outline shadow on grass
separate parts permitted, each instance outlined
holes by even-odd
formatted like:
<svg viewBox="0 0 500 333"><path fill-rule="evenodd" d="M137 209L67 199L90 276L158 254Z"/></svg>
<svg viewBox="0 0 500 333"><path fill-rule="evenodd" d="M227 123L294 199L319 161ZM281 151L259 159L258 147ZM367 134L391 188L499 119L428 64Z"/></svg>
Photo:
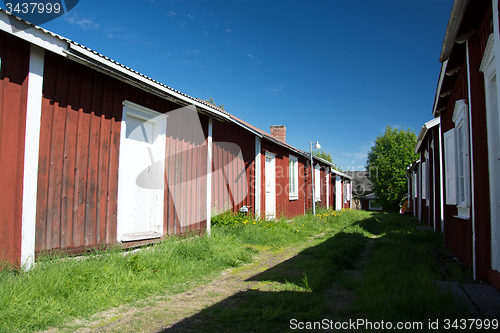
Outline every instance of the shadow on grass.
<svg viewBox="0 0 500 333"><path fill-rule="evenodd" d="M395 214L373 213L371 217L355 222L318 245L305 249L296 256L247 279L236 294L177 323L162 332L272 332L295 331L291 321L317 323L322 325L324 319L338 321L361 318L377 321L381 320L399 322L412 321L426 323L431 319L442 321L447 318L457 318L462 315L449 295L442 295L433 284L436 267L432 253L441 246L440 235L432 232L416 230L417 224L410 222L408 217ZM333 282L351 290L356 299L346 308L335 313L329 305L339 300L327 298ZM377 238L370 252L370 256L362 278L354 279L343 274L344 270L353 268L370 238ZM320 326L313 331L325 331L326 327Z"/></svg>
<svg viewBox="0 0 500 333"><path fill-rule="evenodd" d="M326 318L331 320L334 315L327 303L332 301L325 298L325 290L340 278L345 269L353 268L358 258L363 252L369 240L368 233L364 228L376 231L378 222L370 218L355 223L317 245L304 250L295 256L287 260L245 280L241 291L226 299L205 309L194 315L185 319L162 331L163 332L279 332L291 330L290 322L293 318L299 321L320 321Z"/></svg>

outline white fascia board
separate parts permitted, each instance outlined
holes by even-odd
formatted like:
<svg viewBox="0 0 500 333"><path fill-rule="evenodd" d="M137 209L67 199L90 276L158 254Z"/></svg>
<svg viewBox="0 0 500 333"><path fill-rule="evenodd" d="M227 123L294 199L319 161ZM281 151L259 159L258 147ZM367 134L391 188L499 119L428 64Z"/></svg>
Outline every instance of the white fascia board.
<svg viewBox="0 0 500 333"><path fill-rule="evenodd" d="M425 124L422 128L418 136L416 148L415 146L415 153L417 153L418 152L422 142L426 135L429 129L433 128L434 127L439 124L440 124L440 117L437 117L425 123Z"/></svg>
<svg viewBox="0 0 500 333"><path fill-rule="evenodd" d="M447 59L450 55L452 49L463 17L468 0L455 0L453 4L445 35L440 56L440 63Z"/></svg>
<svg viewBox="0 0 500 333"><path fill-rule="evenodd" d="M438 118L433 118L433 119L425 123L425 126L428 128L426 129L430 129L439 124L440 124L440 117L436 117Z"/></svg>
<svg viewBox="0 0 500 333"><path fill-rule="evenodd" d="M419 150L423 140L428 130L426 126L425 125L422 127L417 139L417 144L414 151L415 151L416 154Z"/></svg>
<svg viewBox="0 0 500 333"><path fill-rule="evenodd" d="M171 89L170 89L158 82L148 78L133 70L127 67L123 67L117 63L107 58L101 56L78 44L71 43L69 46L69 50L92 60L108 68L118 72L146 85L157 89L182 101L195 106L211 114L230 121L230 115L220 112L205 105L193 99Z"/></svg>
<svg viewBox="0 0 500 333"><path fill-rule="evenodd" d="M24 40L30 43L65 57L64 51L68 49L69 45L69 40L66 39L55 34L50 33L44 29L32 25L31 28L26 29L26 26L30 26L24 21L19 19L13 15L6 14L4 11L0 11L0 30L10 34L16 37ZM12 20L14 26L10 24ZM19 30L24 29L26 30Z"/></svg>
<svg viewBox="0 0 500 333"><path fill-rule="evenodd" d="M442 64L441 72L440 76L436 93L435 101L434 102L433 115L435 118L436 114L437 107L439 100L439 96L441 93L442 86L445 75L446 77L446 72L448 61L448 59L446 59Z"/></svg>

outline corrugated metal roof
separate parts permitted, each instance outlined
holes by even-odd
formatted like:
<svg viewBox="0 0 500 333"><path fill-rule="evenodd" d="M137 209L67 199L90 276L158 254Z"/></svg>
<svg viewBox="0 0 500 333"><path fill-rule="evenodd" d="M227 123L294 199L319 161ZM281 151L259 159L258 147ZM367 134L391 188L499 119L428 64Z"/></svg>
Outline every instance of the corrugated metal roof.
<svg viewBox="0 0 500 333"><path fill-rule="evenodd" d="M122 64L98 52L79 43L67 38L35 25L15 15L7 13L5 10L0 8L0 11L13 18L28 25L37 30L41 31L50 36L55 37L70 44L75 45L97 56L103 60L118 66L153 83L167 89L176 94L180 95L193 101L199 103L199 99L188 95L170 87L129 67ZM227 112L219 108L208 103L203 103L204 106L212 109L216 111L224 114L229 115Z"/></svg>
<svg viewBox="0 0 500 333"><path fill-rule="evenodd" d="M0 8L0 11L13 18L30 26L34 29L38 30L52 37L54 37L66 42L71 45L74 45L98 57L104 61L119 67L133 74L141 77L153 84L165 88L173 93L184 97L213 110L213 111L227 115L236 123L254 132L259 136L291 150L306 157L310 157L309 153L296 148L278 139L266 132L248 123L224 110L201 99L190 96L170 87L112 59L92 49L72 40L35 25L15 15L6 12L4 9ZM322 162L333 167L333 164L316 156L313 156L314 159ZM336 170L332 169L332 172L345 177L352 179L351 177ZM69 52L71 50L65 50Z"/></svg>

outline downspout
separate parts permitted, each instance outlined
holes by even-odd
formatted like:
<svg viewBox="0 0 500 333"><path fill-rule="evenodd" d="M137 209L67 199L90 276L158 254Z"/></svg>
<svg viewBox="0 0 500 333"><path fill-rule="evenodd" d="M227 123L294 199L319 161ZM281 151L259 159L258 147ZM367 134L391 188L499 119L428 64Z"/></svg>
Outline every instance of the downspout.
<svg viewBox="0 0 500 333"><path fill-rule="evenodd" d="M432 131L432 142L431 149L432 147L433 169L433 188L432 195L433 193L432 213L434 227L434 231L436 231L437 227L436 226L437 224L435 211L436 209L436 158L435 149L436 143L435 145L434 131Z"/></svg>
<svg viewBox="0 0 500 333"><path fill-rule="evenodd" d="M471 113L472 106L470 84L470 75L469 52L469 43L467 38L466 43L466 55L467 63L468 97L468 101L469 132L469 144L470 158L469 156L470 164L470 176L471 206L472 225L473 237L473 275L474 281L476 278L476 239L475 216L475 202L474 191L475 187L473 174L474 175L473 141L472 122L472 111Z"/></svg>
<svg viewBox="0 0 500 333"><path fill-rule="evenodd" d="M444 164L442 146L442 134L441 121L439 124L439 140L438 138L439 146L439 157L440 187L440 216L441 232L443 235L443 243L444 241L444 182L443 175L444 177L443 164ZM439 114L439 118L440 120L440 116Z"/></svg>

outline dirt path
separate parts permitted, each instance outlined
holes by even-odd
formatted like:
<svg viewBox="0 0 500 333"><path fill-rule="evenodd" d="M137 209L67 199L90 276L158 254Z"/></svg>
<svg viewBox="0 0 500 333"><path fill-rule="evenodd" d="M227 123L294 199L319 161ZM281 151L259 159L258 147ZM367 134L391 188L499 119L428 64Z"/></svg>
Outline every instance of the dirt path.
<svg viewBox="0 0 500 333"><path fill-rule="evenodd" d="M90 332L190 332L190 326L200 320L199 316L192 316L206 308L225 300L232 299L237 302L238 298L231 297L238 293L266 288L260 281L247 281L252 277L257 275L293 257L297 257L298 253L308 246L304 245L299 247L291 247L276 251L263 251L253 262L242 267L224 271L218 278L207 284L200 286L181 294L162 296L148 299L132 306L124 306L100 313L88 321L78 320L66 325L66 328L49 330L45 333L65 332L70 331L85 333ZM333 314L342 309L346 308L353 299L352 292L336 284L326 291L330 300L329 306ZM346 270L344 274L355 279L359 278L366 263L368 254L373 243L372 239L353 270Z"/></svg>
<svg viewBox="0 0 500 333"><path fill-rule="evenodd" d="M244 281L297 255L304 247L300 247L291 247L278 251L263 251L253 262L242 267L224 271L220 277L209 283L181 294L157 297L145 300L138 305L130 306L124 306L97 314L89 321L78 320L66 325L65 329L53 329L45 332L48 333L70 331L85 333L86 332L159 332L172 327L175 323L189 324L189 317L205 308L230 297L240 292L249 290L256 287L259 281ZM185 331L177 324L173 331Z"/></svg>
<svg viewBox="0 0 500 333"><path fill-rule="evenodd" d="M335 314L339 311L348 307L350 303L354 300L354 296L352 291L338 284L334 283L330 288L326 290L327 299L329 300L329 307L332 313ZM364 251L352 269L344 271L344 277L348 279L361 279L363 271L365 267L368 260L368 256L374 243L374 239L370 239Z"/></svg>

